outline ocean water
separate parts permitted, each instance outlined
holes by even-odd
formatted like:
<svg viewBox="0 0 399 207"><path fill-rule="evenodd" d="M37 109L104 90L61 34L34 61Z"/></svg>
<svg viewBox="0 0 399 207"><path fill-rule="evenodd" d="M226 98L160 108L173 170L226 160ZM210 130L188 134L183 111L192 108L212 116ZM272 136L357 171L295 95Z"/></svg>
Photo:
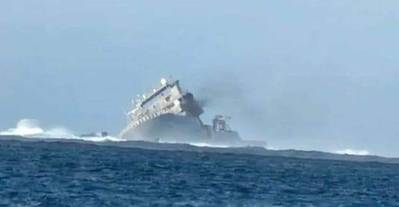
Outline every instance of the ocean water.
<svg viewBox="0 0 399 207"><path fill-rule="evenodd" d="M376 163L365 163L338 161L314 160L247 155L151 150L100 146L74 143L51 143L8 141L0 141L0 206L150 206L399 206L399 165Z"/></svg>

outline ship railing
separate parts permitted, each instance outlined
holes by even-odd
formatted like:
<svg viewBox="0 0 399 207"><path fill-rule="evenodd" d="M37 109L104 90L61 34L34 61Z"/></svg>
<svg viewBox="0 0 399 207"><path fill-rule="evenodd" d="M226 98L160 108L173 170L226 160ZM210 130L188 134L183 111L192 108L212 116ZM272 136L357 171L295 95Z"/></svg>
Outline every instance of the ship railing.
<svg viewBox="0 0 399 207"><path fill-rule="evenodd" d="M156 118L164 114L166 114L170 112L169 110L164 109L158 112L153 113L149 115L144 116L131 124L135 127L136 127L142 124L143 123Z"/></svg>

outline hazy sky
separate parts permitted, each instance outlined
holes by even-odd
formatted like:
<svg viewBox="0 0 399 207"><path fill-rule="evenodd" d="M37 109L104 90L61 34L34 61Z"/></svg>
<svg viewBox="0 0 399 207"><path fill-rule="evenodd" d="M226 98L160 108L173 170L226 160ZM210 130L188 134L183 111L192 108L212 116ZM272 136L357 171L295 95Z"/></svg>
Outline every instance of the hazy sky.
<svg viewBox="0 0 399 207"><path fill-rule="evenodd" d="M90 131L106 130L116 133L125 125L126 119L124 114L129 108L131 98L157 84L161 77L170 75L181 80L183 86L197 93L199 98L210 99L204 117L207 121L214 113L219 112L231 115L233 128L239 130L244 138L266 140L271 147L325 150L331 151L346 149L366 150L374 154L399 157L399 1L352 0L342 1L309 0L301 1L278 0L266 1L203 0L199 1L75 0L62 1L58 0L1 0L0 5L0 129L12 128L18 120L25 118L36 118L46 126L64 126L78 133Z"/></svg>

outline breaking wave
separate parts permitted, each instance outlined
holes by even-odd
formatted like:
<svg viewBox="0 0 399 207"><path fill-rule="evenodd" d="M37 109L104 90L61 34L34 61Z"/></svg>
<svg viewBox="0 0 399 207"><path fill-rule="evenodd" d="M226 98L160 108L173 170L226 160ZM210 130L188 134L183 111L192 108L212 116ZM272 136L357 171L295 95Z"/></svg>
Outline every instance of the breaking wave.
<svg viewBox="0 0 399 207"><path fill-rule="evenodd" d="M32 119L23 119L18 122L16 127L15 128L11 128L7 130L3 131L0 132L0 135L22 136L35 136L33 137L40 136L40 137L47 136L51 136L58 137L58 135L62 135L64 138L67 134L69 138L70 137L67 131L61 128L55 128L47 131L40 127L40 124L38 120Z"/></svg>
<svg viewBox="0 0 399 207"><path fill-rule="evenodd" d="M355 155L360 155L364 156L366 155L370 155L370 152L366 150L361 150L347 149L343 149L345 150L341 150L335 151L336 154L340 154Z"/></svg>
<svg viewBox="0 0 399 207"><path fill-rule="evenodd" d="M18 122L16 127L8 129L9 130L0 131L0 135L7 136L19 136L33 138L48 138L71 139L75 139L89 141L97 142L108 141L124 141L124 140L116 137L110 136L80 136L76 135L71 131L63 127L57 127L49 129L45 129L40 126L40 122L35 119L23 119Z"/></svg>
<svg viewBox="0 0 399 207"><path fill-rule="evenodd" d="M80 136L75 134L70 130L64 127L58 127L47 129L40 126L40 122L35 119L21 119L17 124L15 128L11 128L3 131L0 131L0 135L5 136L20 136L28 138L38 138L42 139L45 138L68 139L72 139L88 141L97 142L113 141L114 142L127 141L127 140L112 136L102 136L98 134L94 134L87 136ZM336 154L359 155L363 156L372 154L366 150L361 150L351 149L346 149L334 151L332 152ZM226 148L231 147L226 145L218 145L206 143L191 142L193 143L186 143L198 147L205 147ZM268 146L268 150L280 150L280 148L276 148ZM169 143L173 144L174 142L160 140L160 143Z"/></svg>
<svg viewBox="0 0 399 207"><path fill-rule="evenodd" d="M188 143L191 145L198 147L206 147L221 148L228 148L232 146L224 145L217 145L206 143Z"/></svg>

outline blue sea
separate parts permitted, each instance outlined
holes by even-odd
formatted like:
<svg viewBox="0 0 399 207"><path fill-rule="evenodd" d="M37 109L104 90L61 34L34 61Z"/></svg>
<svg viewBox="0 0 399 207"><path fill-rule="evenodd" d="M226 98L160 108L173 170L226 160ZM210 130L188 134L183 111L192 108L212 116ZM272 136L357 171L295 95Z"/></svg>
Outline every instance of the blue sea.
<svg viewBox="0 0 399 207"><path fill-rule="evenodd" d="M0 206L94 206L234 206L399 206L399 165L391 164L299 159L276 157L215 153L151 150L102 146L80 143L57 143L6 141L0 141Z"/></svg>

